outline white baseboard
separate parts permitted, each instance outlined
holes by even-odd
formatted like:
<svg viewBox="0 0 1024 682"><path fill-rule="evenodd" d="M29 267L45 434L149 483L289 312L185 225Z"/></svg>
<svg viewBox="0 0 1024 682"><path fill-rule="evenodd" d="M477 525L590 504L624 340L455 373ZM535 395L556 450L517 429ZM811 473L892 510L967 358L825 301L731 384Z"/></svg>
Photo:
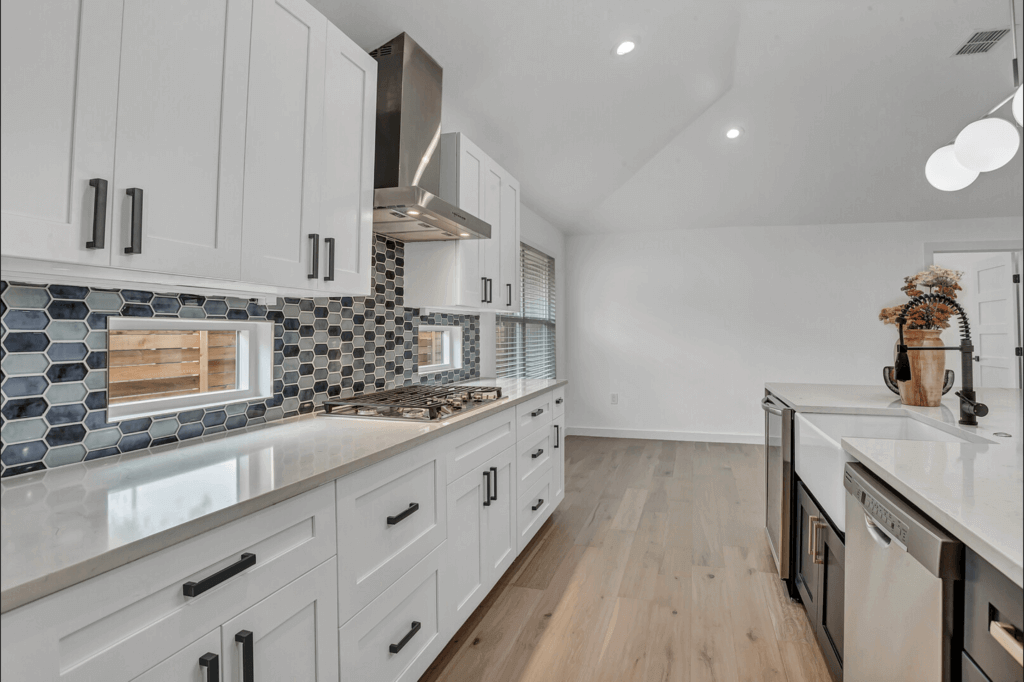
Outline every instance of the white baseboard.
<svg viewBox="0 0 1024 682"><path fill-rule="evenodd" d="M570 426L566 428L567 436L583 436L613 438L699 442L753 444L764 444L764 434L709 433L659 430L621 429L598 427L576 427Z"/></svg>

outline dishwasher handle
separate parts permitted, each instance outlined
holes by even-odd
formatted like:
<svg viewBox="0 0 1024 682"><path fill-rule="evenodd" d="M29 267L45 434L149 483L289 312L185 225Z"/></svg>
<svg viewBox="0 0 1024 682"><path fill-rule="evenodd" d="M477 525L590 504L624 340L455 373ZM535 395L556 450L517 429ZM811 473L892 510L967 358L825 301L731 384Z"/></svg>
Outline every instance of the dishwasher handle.
<svg viewBox="0 0 1024 682"><path fill-rule="evenodd" d="M888 549L894 541L898 546L906 550L906 546L894 538L877 525L869 515L865 511L864 516L865 525L869 533L878 545L883 549Z"/></svg>
<svg viewBox="0 0 1024 682"><path fill-rule="evenodd" d="M764 411L775 416L783 416L783 410L773 403L770 396L766 396L761 402L761 406Z"/></svg>

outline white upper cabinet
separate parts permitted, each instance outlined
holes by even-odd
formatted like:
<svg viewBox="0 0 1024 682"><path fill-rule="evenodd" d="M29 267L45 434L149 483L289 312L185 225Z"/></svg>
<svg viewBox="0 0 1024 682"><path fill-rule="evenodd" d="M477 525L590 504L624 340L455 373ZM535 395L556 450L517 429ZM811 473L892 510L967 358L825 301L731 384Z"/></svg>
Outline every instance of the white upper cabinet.
<svg viewBox="0 0 1024 682"><path fill-rule="evenodd" d="M113 209L111 263L116 267L238 280L242 221L242 185L246 146L246 95L249 67L249 46L252 0L176 0L172 2L125 0L123 17L113 192L110 197Z"/></svg>
<svg viewBox="0 0 1024 682"><path fill-rule="evenodd" d="M323 133L321 149L322 163L320 201L320 232L325 241L326 253L321 289L348 294L369 294L371 272L373 193L373 179L376 102L376 61L331 23L327 24Z"/></svg>
<svg viewBox="0 0 1024 682"><path fill-rule="evenodd" d="M254 0L245 164L242 263L242 280L293 288L316 289L321 276L319 258L321 242L319 202L327 20L303 0Z"/></svg>
<svg viewBox="0 0 1024 682"><path fill-rule="evenodd" d="M109 214L113 177L122 9L122 2L50 0L1 3L2 29L2 98L0 209L3 255L71 263L107 265L111 246Z"/></svg>
<svg viewBox="0 0 1024 682"><path fill-rule="evenodd" d="M123 270L137 270L136 280L149 286L189 285L256 293L368 294L371 274L373 166L377 63L304 0L178 0L166 4L141 0L3 2L2 228L5 275L48 276L47 261L72 264L60 270L94 284L133 281Z"/></svg>
<svg viewBox="0 0 1024 682"><path fill-rule="evenodd" d="M461 132L441 135L441 198L490 223L491 239L444 242L408 243L406 247L406 300L410 305L428 308L460 308L501 311L517 310L519 293L519 183Z"/></svg>

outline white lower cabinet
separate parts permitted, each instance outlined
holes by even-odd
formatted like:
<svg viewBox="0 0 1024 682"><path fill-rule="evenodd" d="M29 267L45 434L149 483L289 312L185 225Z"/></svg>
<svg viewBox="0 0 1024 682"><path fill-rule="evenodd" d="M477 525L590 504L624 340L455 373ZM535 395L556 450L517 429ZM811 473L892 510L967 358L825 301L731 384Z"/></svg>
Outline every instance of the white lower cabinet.
<svg viewBox="0 0 1024 682"><path fill-rule="evenodd" d="M552 470L549 466L540 476L532 488L519 498L517 506L518 537L517 542L517 551L522 552L549 516L554 506L552 478Z"/></svg>
<svg viewBox="0 0 1024 682"><path fill-rule="evenodd" d="M445 645L448 638L443 628L440 605L440 588L447 547L441 544L339 629L341 668L340 680L344 682L410 682L418 679Z"/></svg>
<svg viewBox="0 0 1024 682"><path fill-rule="evenodd" d="M219 628L210 632L162 662L135 678L132 682L180 682L198 680L223 679L221 672L221 634ZM216 671L216 675L209 673L210 669Z"/></svg>
<svg viewBox="0 0 1024 682"><path fill-rule="evenodd" d="M476 608L511 563L515 555L515 518L512 498L515 490L514 449L509 448L466 474L447 487L449 532L446 577L443 586L442 601L447 611L449 627L453 633Z"/></svg>
<svg viewBox="0 0 1024 682"><path fill-rule="evenodd" d="M564 450L565 428L565 418L564 414L555 418L552 427L552 447L554 452L552 477L553 483L553 498L556 504L560 503L564 498L565 492L565 465Z"/></svg>
<svg viewBox="0 0 1024 682"><path fill-rule="evenodd" d="M337 577L336 558L331 559L221 626L224 680L287 680L291 682L332 682L339 677L338 642L335 635L338 626L337 613Z"/></svg>

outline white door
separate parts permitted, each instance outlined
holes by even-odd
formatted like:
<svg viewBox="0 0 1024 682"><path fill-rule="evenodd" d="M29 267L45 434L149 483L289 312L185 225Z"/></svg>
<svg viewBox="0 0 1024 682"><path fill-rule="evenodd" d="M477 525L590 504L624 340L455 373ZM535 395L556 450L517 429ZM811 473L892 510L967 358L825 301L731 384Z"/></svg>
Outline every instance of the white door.
<svg viewBox="0 0 1024 682"><path fill-rule="evenodd" d="M242 177L245 149L245 120L252 0L179 0L175 2L125 0L120 63L114 184L110 199L113 211L111 264L118 267L233 280L238 280L242 216ZM127 194L134 189L142 190L141 196Z"/></svg>
<svg viewBox="0 0 1024 682"><path fill-rule="evenodd" d="M448 514L448 565L442 602L449 610L448 618L449 628L457 629L481 602L487 591L488 568L485 556L487 522L485 516L491 503L490 499L493 487L489 463L485 463L466 474L448 486L447 492Z"/></svg>
<svg viewBox="0 0 1024 682"><path fill-rule="evenodd" d="M0 68L2 120L0 131L0 223L3 255L96 265L110 264L110 202L112 198L122 7L121 1L81 0L36 0L32 2L3 2L0 6L2 32ZM106 183L107 202L94 222L94 209L103 207L102 183ZM103 247L94 241L94 227ZM86 247L92 241L97 248Z"/></svg>
<svg viewBox="0 0 1024 682"><path fill-rule="evenodd" d="M501 258L501 236L503 232L502 220L503 216L502 203L504 196L503 189L504 179L501 169L489 160L484 171L484 200L483 213L479 216L492 226L490 239L479 240L481 276L487 278L487 286L485 308L497 309L503 307L504 291L500 274Z"/></svg>
<svg viewBox="0 0 1024 682"><path fill-rule="evenodd" d="M134 679L133 682L193 682L225 678L221 673L221 631L219 627Z"/></svg>
<svg viewBox="0 0 1024 682"><path fill-rule="evenodd" d="M313 261L313 253L323 246L319 228L321 151L323 130L326 18L303 0L254 0L246 133L241 280L291 288L316 289L322 275L321 258Z"/></svg>
<svg viewBox="0 0 1024 682"><path fill-rule="evenodd" d="M519 183L506 173L502 187L500 249L500 300L497 293L495 297L499 304L498 309L510 312L519 311L521 291L520 286L520 196Z"/></svg>
<svg viewBox="0 0 1024 682"><path fill-rule="evenodd" d="M552 476L554 489L553 496L556 504L564 499L565 471L565 414L555 418L551 426L552 434L551 438L553 454L552 458L553 462Z"/></svg>
<svg viewBox="0 0 1024 682"><path fill-rule="evenodd" d="M491 459L486 466L491 475L492 499L484 514L484 563L486 568L485 583L485 593L492 587L511 564L516 554L516 533L515 506L516 484L515 461L516 448L513 446Z"/></svg>
<svg viewBox="0 0 1024 682"><path fill-rule="evenodd" d="M975 387L996 388L1014 388L1018 386L1018 368L1014 350L1017 341L1015 292L1013 281L1013 263L1012 252L1002 252L974 264L969 272L968 286L972 286L974 291L971 297L976 314L971 322L972 338L975 348Z"/></svg>
<svg viewBox="0 0 1024 682"><path fill-rule="evenodd" d="M321 289L352 295L370 294L371 272L374 151L375 147L376 61L332 24L327 23L326 50L320 212L320 233L325 241Z"/></svg>
<svg viewBox="0 0 1024 682"><path fill-rule="evenodd" d="M464 135L458 133L458 206L463 209L484 220L486 189L486 170L488 163L488 157ZM456 242L459 252L459 287L458 304L479 307L486 297L486 293L483 279L486 275L481 263L481 241L473 239Z"/></svg>
<svg viewBox="0 0 1024 682"><path fill-rule="evenodd" d="M337 558L332 558L279 590L222 626L223 679L232 681L245 679L243 673L248 659L252 661L252 680L287 680L291 682L334 682L339 679L337 603Z"/></svg>

